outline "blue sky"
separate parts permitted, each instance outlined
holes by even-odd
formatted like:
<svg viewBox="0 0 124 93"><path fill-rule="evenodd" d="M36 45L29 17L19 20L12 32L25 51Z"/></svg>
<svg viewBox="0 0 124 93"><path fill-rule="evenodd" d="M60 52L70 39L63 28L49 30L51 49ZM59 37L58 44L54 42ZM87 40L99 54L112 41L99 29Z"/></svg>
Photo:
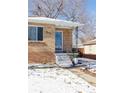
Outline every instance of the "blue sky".
<svg viewBox="0 0 124 93"><path fill-rule="evenodd" d="M86 10L89 14L94 15L96 14L96 0L86 0ZM28 8L32 9L31 8L31 1L33 0L28 0L28 5L29 3ZM30 13L29 14L30 16Z"/></svg>
<svg viewBox="0 0 124 93"><path fill-rule="evenodd" d="M86 8L87 12L92 14L96 14L96 0L87 0L86 4Z"/></svg>

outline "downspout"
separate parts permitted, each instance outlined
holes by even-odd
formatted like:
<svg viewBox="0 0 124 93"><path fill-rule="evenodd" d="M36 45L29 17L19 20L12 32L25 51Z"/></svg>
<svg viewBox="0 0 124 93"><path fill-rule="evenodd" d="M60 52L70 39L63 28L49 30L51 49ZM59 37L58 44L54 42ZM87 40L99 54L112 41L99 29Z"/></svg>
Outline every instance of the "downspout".
<svg viewBox="0 0 124 93"><path fill-rule="evenodd" d="M77 57L75 53L78 53L78 27L79 26L75 27L75 33L76 31L75 35L76 39L75 37L76 40L74 40L76 45L75 44L76 52L74 48L74 50L72 50L73 54L73 56L71 60L72 60L72 62L73 66L77 65L74 63L77 62Z"/></svg>
<svg viewBox="0 0 124 93"><path fill-rule="evenodd" d="M78 25L75 30L76 30L76 53L78 53Z"/></svg>
<svg viewBox="0 0 124 93"><path fill-rule="evenodd" d="M75 52L78 53L78 25L75 29L76 35L76 43L75 41L76 45L76 51L74 52L73 50L73 58L74 58L72 62L73 66L77 65L74 63L77 62L77 54L76 56Z"/></svg>

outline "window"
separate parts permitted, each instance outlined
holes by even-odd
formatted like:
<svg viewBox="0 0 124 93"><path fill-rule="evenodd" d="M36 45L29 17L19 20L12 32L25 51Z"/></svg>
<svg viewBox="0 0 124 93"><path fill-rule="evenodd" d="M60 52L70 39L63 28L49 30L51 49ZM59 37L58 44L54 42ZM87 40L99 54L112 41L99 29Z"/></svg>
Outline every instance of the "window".
<svg viewBox="0 0 124 93"><path fill-rule="evenodd" d="M43 39L43 27L39 27L29 26L28 29L28 40L35 41L42 41Z"/></svg>

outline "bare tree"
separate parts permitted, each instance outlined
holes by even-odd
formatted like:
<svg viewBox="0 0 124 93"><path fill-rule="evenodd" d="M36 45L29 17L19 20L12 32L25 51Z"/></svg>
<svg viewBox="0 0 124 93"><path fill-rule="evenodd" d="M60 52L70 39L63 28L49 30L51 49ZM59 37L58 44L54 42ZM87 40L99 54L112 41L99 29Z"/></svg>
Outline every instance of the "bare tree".
<svg viewBox="0 0 124 93"><path fill-rule="evenodd" d="M63 8L63 0L34 0L33 3L33 7L32 11L31 11L33 15L38 16L43 16L51 18L57 18L58 17L60 13Z"/></svg>
<svg viewBox="0 0 124 93"><path fill-rule="evenodd" d="M78 21L80 16L84 14L82 13L85 13L84 9L85 11L85 0L65 0L64 5L64 7L62 11L62 16L67 20L74 21L74 22Z"/></svg>
<svg viewBox="0 0 124 93"><path fill-rule="evenodd" d="M80 16L80 20L82 24L83 22L84 26L80 28L80 33L83 33L83 36L81 37L80 38L82 42L84 42L88 40L91 40L96 38L96 18L97 17L93 16L89 15L91 16L88 15L81 17Z"/></svg>
<svg viewBox="0 0 124 93"><path fill-rule="evenodd" d="M79 34L80 32L78 39L79 39L83 42L87 41L88 40L94 39L95 37L95 30L96 32L95 27L95 23L96 25L95 20L95 16L92 16L88 14L87 13L85 7L86 9L85 4L86 6L86 0L66 0L66 2L64 2L64 6L62 7L64 7L61 13L62 16L67 20L68 20L81 23L85 25L79 28ZM76 35L76 32L74 32L73 35Z"/></svg>

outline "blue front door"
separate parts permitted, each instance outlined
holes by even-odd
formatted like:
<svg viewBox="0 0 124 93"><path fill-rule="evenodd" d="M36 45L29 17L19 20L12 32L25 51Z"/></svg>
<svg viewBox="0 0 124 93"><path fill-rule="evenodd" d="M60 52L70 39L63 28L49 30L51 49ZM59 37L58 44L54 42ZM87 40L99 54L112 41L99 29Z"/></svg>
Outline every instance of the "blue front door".
<svg viewBox="0 0 124 93"><path fill-rule="evenodd" d="M63 40L62 32L55 32L55 48L56 52L59 52L63 50L63 42L62 38Z"/></svg>

